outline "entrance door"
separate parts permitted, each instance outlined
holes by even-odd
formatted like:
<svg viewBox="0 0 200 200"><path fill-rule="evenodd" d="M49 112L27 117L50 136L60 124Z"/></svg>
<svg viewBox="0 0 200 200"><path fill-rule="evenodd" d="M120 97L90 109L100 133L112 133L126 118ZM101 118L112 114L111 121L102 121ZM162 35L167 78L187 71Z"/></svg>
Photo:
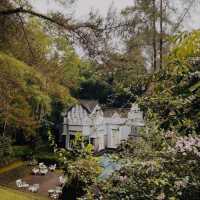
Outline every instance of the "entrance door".
<svg viewBox="0 0 200 200"><path fill-rule="evenodd" d="M94 147L95 145L95 138L90 138L90 142Z"/></svg>
<svg viewBox="0 0 200 200"><path fill-rule="evenodd" d="M119 144L119 129L112 129L112 135L111 140L112 148L117 148L117 147Z"/></svg>

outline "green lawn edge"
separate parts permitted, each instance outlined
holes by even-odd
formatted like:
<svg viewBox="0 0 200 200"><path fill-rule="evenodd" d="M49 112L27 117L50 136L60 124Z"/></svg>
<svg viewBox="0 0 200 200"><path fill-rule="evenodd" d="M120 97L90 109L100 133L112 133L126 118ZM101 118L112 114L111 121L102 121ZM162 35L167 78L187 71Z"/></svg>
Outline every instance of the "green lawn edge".
<svg viewBox="0 0 200 200"><path fill-rule="evenodd" d="M23 192L16 190L1 186L0 187L0 199L3 200L48 200L48 198L39 196L40 195L35 194L31 194L24 192Z"/></svg>

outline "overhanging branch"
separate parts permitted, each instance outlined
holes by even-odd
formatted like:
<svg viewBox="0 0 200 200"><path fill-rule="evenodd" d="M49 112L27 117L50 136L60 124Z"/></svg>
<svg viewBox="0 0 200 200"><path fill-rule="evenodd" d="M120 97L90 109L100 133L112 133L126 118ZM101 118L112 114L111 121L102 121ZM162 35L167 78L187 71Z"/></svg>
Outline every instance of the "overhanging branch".
<svg viewBox="0 0 200 200"><path fill-rule="evenodd" d="M38 17L45 20L50 21L52 23L62 27L67 30L69 31L73 31L77 29L84 28L97 29L97 26L93 24L89 23L82 23L70 24L68 23L69 19L62 20L62 21L57 20L52 17L47 16L43 14L39 13L29 9L24 9L23 7L19 7L19 8L8 9L4 10L0 10L0 16L6 16L16 14L22 13L27 14Z"/></svg>

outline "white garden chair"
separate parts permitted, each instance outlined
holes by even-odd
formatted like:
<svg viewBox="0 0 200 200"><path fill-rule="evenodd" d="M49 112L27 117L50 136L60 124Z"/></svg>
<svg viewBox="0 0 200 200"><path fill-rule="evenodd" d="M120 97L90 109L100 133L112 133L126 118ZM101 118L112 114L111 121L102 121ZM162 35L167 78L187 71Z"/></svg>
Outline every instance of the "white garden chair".
<svg viewBox="0 0 200 200"><path fill-rule="evenodd" d="M35 188L31 185L31 187L30 185L28 189L30 192L34 192Z"/></svg>
<svg viewBox="0 0 200 200"><path fill-rule="evenodd" d="M55 171L56 168L56 164L52 165L49 166L50 171Z"/></svg>
<svg viewBox="0 0 200 200"><path fill-rule="evenodd" d="M39 163L39 169L46 169L48 167L43 163Z"/></svg>
<svg viewBox="0 0 200 200"><path fill-rule="evenodd" d="M38 192L39 188L39 184L34 184L31 186L29 186L28 190L31 192Z"/></svg>
<svg viewBox="0 0 200 200"><path fill-rule="evenodd" d="M38 173L40 172L38 168L33 168L32 171L34 175L40 174Z"/></svg>
<svg viewBox="0 0 200 200"><path fill-rule="evenodd" d="M38 190L39 190L39 184L33 184L34 187Z"/></svg>
<svg viewBox="0 0 200 200"><path fill-rule="evenodd" d="M42 162L40 163L39 164L39 168L44 166L44 163Z"/></svg>
<svg viewBox="0 0 200 200"><path fill-rule="evenodd" d="M42 169L40 169L40 174L42 175L46 175L48 173L48 169L44 168Z"/></svg>
<svg viewBox="0 0 200 200"><path fill-rule="evenodd" d="M18 188L22 188L23 186L22 185L22 181L23 180L19 179L17 180L16 181L16 185Z"/></svg>

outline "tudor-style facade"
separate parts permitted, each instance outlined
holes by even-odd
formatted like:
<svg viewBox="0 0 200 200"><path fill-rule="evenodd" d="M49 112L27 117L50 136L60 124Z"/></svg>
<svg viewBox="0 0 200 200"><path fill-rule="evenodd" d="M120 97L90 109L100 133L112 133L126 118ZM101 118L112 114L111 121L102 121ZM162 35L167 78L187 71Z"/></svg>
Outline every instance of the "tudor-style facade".
<svg viewBox="0 0 200 200"><path fill-rule="evenodd" d="M70 149L70 145L72 138L73 140L77 133L81 133L84 137L88 138L88 141L94 145L95 151L99 151L103 150L107 148L117 148L120 144L122 140L127 140L131 136L136 136L138 127L144 126L143 113L139 110L137 103L132 105L131 109L121 109L103 108L95 101L91 101L81 100L78 104L68 109L64 115L63 134L65 141L65 147Z"/></svg>

